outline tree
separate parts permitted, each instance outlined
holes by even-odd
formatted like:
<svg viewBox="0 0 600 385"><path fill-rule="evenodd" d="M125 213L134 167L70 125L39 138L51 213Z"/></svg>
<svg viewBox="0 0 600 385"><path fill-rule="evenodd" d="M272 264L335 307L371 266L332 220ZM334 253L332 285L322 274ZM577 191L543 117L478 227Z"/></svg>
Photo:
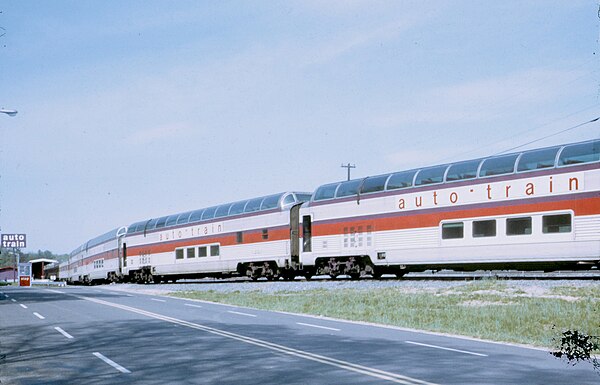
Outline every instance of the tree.
<svg viewBox="0 0 600 385"><path fill-rule="evenodd" d="M550 353L554 356L561 359L565 359L569 364L574 365L582 361L587 361L591 362L595 370L600 376L600 360L592 354L594 353L592 352L600 350L600 336L589 335L577 330L571 330L567 329L561 333L560 341L555 340L558 344L558 350Z"/></svg>

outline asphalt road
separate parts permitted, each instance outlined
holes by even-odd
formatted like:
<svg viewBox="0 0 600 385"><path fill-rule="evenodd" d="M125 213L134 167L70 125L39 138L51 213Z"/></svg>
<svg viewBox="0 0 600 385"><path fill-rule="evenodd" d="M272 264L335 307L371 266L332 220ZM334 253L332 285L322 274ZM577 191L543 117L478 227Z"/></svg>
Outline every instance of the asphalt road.
<svg viewBox="0 0 600 385"><path fill-rule="evenodd" d="M600 375L587 364L572 366L554 358L546 351L397 329L172 298L112 291L107 287L21 288L0 286L0 384L298 384L600 384Z"/></svg>

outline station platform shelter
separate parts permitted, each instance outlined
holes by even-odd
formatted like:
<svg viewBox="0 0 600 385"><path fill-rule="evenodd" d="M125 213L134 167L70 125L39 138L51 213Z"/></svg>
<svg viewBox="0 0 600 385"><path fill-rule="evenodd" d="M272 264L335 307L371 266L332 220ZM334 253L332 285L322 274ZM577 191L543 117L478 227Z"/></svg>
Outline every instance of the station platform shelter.
<svg viewBox="0 0 600 385"><path fill-rule="evenodd" d="M45 275L45 267L50 264L55 263L59 261L50 259L42 258L31 260L29 262L31 265L31 273L33 279L42 279L46 278Z"/></svg>

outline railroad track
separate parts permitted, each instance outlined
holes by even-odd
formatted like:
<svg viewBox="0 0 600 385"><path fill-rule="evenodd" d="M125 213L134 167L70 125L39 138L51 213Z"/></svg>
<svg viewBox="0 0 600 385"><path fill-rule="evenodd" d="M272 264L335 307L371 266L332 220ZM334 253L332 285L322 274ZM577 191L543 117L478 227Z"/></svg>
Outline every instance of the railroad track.
<svg viewBox="0 0 600 385"><path fill-rule="evenodd" d="M535 271L531 272L519 271L486 271L466 272L446 271L446 270L435 272L430 271L415 273L409 273L401 278L397 278L393 275L384 275L378 280L387 281L395 280L402 281L463 281L488 279L511 280L600 280L600 270L594 270L584 271L561 271L549 272ZM255 281L245 277L237 277L233 278L211 278L178 280L176 284L200 284L204 283L211 284L219 283L246 282L257 282L272 283L281 281L269 281L262 279ZM350 276L343 276L333 279L328 276L315 276L310 281L336 281L351 280ZM370 277L360 279L365 280L373 281L374 279ZM306 279L297 277L296 281L302 281Z"/></svg>

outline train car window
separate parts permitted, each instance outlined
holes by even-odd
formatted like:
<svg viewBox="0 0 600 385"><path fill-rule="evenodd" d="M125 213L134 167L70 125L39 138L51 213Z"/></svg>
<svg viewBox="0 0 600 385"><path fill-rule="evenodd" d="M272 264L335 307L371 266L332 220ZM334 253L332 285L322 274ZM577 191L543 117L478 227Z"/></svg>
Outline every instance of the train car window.
<svg viewBox="0 0 600 385"><path fill-rule="evenodd" d="M237 202L232 205L231 206L228 215L235 215L240 214L244 212L244 208L247 202L248 201L240 201L242 202Z"/></svg>
<svg viewBox="0 0 600 385"><path fill-rule="evenodd" d="M286 195L283 201L283 206L295 203L296 201L293 195L291 194L287 194L289 195Z"/></svg>
<svg viewBox="0 0 600 385"><path fill-rule="evenodd" d="M443 166L438 166L430 168L420 170L417 175L415 181L415 186L425 185L430 184L439 183L443 182L444 175L446 170L449 167L445 165Z"/></svg>
<svg viewBox="0 0 600 385"><path fill-rule="evenodd" d="M446 179L447 182L462 180L473 179L477 177L477 171L482 160L474 160L476 161L471 161L453 164L449 168L447 172Z"/></svg>
<svg viewBox="0 0 600 385"><path fill-rule="evenodd" d="M319 187L316 191L315 193L314 200L317 201L328 199L332 199L335 195L335 192L339 183L335 183L331 184L325 185Z"/></svg>
<svg viewBox="0 0 600 385"><path fill-rule="evenodd" d="M196 249L192 247L193 248L187 248L187 258L195 258L195 251Z"/></svg>
<svg viewBox="0 0 600 385"><path fill-rule="evenodd" d="M513 235L528 235L532 233L532 217L521 217L519 218L507 218L506 223L506 235L512 236Z"/></svg>
<svg viewBox="0 0 600 385"><path fill-rule="evenodd" d="M165 226L167 227L175 225L177 221L179 214L175 214L177 215L173 215L169 216L166 222Z"/></svg>
<svg viewBox="0 0 600 385"><path fill-rule="evenodd" d="M202 214L203 216L204 209L193 211L189 218L188 223L191 223L200 221L202 218Z"/></svg>
<svg viewBox="0 0 600 385"><path fill-rule="evenodd" d="M261 205L260 210L266 210L276 208L278 207L279 200L281 196L281 194L277 194L279 195L274 195L265 197Z"/></svg>
<svg viewBox="0 0 600 385"><path fill-rule="evenodd" d="M214 215L214 218L217 218L227 216L232 205L233 204L225 204L218 207Z"/></svg>
<svg viewBox="0 0 600 385"><path fill-rule="evenodd" d="M353 180L344 182L340 184L339 188L337 188L336 196L337 198L355 195L358 193L358 189L362 180L360 179L356 179L358 180Z"/></svg>
<svg viewBox="0 0 600 385"><path fill-rule="evenodd" d="M212 219L213 218L217 208L216 206L214 207L213 207L205 209L203 214L202 215L202 220Z"/></svg>
<svg viewBox="0 0 600 385"><path fill-rule="evenodd" d="M264 198L260 197L262 198L257 198L249 200L245 208L244 212L246 213L258 211L260 209L261 203Z"/></svg>
<svg viewBox="0 0 600 385"><path fill-rule="evenodd" d="M184 249L176 249L175 251L175 255L176 259L183 259L184 257Z"/></svg>
<svg viewBox="0 0 600 385"><path fill-rule="evenodd" d="M166 217L159 218L156 222L156 226L153 228L157 229L165 227L166 222L168 218L168 217L164 216Z"/></svg>
<svg viewBox="0 0 600 385"><path fill-rule="evenodd" d="M411 187L413 183L413 179L416 171L408 171L406 172L394 173L389 179L386 186L386 190L391 190L404 188Z"/></svg>
<svg viewBox="0 0 600 385"><path fill-rule="evenodd" d="M147 221L143 229L144 232L146 232L154 229L158 220L158 218L157 218Z"/></svg>
<svg viewBox="0 0 600 385"><path fill-rule="evenodd" d="M485 159L481 167L479 174L480 177L500 175L505 174L509 174L514 172L515 164L518 154L512 154L510 155L502 156L493 158Z"/></svg>
<svg viewBox="0 0 600 385"><path fill-rule="evenodd" d="M544 215L542 218L542 229L543 233L568 233L572 231L572 225L571 214L560 214L558 215Z"/></svg>
<svg viewBox="0 0 600 385"><path fill-rule="evenodd" d="M131 225L128 228L127 234L131 234L136 232L140 232L143 231L143 228L145 224L147 221L142 221L144 222L138 222Z"/></svg>
<svg viewBox="0 0 600 385"><path fill-rule="evenodd" d="M220 249L219 245L211 245L210 248L210 255L213 256L219 256L220 254Z"/></svg>
<svg viewBox="0 0 600 385"><path fill-rule="evenodd" d="M521 155L518 162L517 171L520 172L554 167L555 162L557 153L559 149L557 146L556 148L544 149L526 152Z"/></svg>
<svg viewBox="0 0 600 385"><path fill-rule="evenodd" d="M385 184L389 176L389 174L384 175L369 177L365 179L361 188L361 194L371 193L376 192L383 191L385 187Z"/></svg>
<svg viewBox="0 0 600 385"><path fill-rule="evenodd" d="M442 224L442 239L458 239L464 237L464 222L454 222L452 223L446 223Z"/></svg>
<svg viewBox="0 0 600 385"><path fill-rule="evenodd" d="M206 246L202 246L198 248L198 257L207 257L207 248Z"/></svg>
<svg viewBox="0 0 600 385"><path fill-rule="evenodd" d="M184 224L188 223L189 218L192 212L187 212L179 215L179 216L176 223L179 225L180 224Z"/></svg>
<svg viewBox="0 0 600 385"><path fill-rule="evenodd" d="M492 237L496 236L496 220L482 220L478 221L473 221L472 235L474 238L487 237Z"/></svg>
<svg viewBox="0 0 600 385"><path fill-rule="evenodd" d="M311 200L312 196L312 194L300 194L298 193L296 194L297 202L307 202Z"/></svg>
<svg viewBox="0 0 600 385"><path fill-rule="evenodd" d="M262 232L262 238L263 240L267 240L268 238L268 229L263 229Z"/></svg>
<svg viewBox="0 0 600 385"><path fill-rule="evenodd" d="M566 146L562 151L559 157L558 164L559 166L563 166L575 164L595 162L600 160L600 140L596 140L596 141Z"/></svg>
<svg viewBox="0 0 600 385"><path fill-rule="evenodd" d="M236 233L236 243L239 244L243 243L243 232L240 231Z"/></svg>

